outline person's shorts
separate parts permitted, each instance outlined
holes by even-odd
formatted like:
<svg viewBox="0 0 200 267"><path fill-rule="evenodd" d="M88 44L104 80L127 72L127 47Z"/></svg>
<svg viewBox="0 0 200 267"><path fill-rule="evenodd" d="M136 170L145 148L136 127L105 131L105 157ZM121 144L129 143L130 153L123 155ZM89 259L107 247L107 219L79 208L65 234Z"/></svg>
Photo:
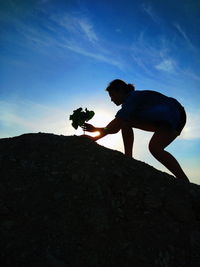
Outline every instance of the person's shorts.
<svg viewBox="0 0 200 267"><path fill-rule="evenodd" d="M185 110L181 105L179 109L180 114L180 118L177 124L177 125L176 129L179 134L181 133L186 123L186 114Z"/></svg>
<svg viewBox="0 0 200 267"><path fill-rule="evenodd" d="M180 135L181 132L185 125L186 121L186 116L185 109L177 102L173 102L175 103L169 104L170 103L155 106L145 110L141 112L139 116L141 120L151 122L157 126L161 126L175 130Z"/></svg>

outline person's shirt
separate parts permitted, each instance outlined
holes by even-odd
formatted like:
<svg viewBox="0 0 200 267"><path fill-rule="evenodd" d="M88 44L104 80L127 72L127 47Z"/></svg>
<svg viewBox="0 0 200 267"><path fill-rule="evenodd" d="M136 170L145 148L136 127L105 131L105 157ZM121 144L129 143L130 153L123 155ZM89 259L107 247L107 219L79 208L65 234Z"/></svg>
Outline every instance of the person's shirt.
<svg viewBox="0 0 200 267"><path fill-rule="evenodd" d="M154 91L146 90L141 91L135 90L137 91L133 91L129 92L121 108L117 113L115 117L117 117L121 118L125 120L131 120L143 118L146 116L144 116L145 112L148 116L147 112L151 110L155 107L160 107L158 108L163 110L166 106L176 107L181 104L175 99L170 97L168 97L158 92ZM163 118L154 118L158 120ZM159 109L158 112L156 113L159 113ZM159 114L156 115L159 116Z"/></svg>

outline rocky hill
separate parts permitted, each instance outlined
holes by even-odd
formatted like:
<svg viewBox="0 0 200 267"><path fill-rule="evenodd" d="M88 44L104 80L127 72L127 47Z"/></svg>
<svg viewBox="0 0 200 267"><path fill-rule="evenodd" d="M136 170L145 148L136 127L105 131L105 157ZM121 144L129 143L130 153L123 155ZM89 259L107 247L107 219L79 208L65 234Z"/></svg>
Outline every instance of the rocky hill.
<svg viewBox="0 0 200 267"><path fill-rule="evenodd" d="M0 267L45 267L49 266L62 267L189 267L200 267L200 186L193 184L186 184L165 173L161 172L142 162L125 157L122 153L105 148L83 137L71 136L61 136L40 133L36 134L27 134L12 138L0 139Z"/></svg>

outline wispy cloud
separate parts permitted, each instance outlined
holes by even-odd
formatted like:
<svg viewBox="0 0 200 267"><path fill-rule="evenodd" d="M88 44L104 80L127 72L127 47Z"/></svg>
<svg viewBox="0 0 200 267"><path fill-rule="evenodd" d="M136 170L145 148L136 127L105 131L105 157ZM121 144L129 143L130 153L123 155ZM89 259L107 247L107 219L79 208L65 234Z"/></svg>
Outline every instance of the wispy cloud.
<svg viewBox="0 0 200 267"><path fill-rule="evenodd" d="M93 43L97 42L99 38L98 37L96 32L95 32L93 23L86 17L80 14L79 15L75 15L68 13L65 14L61 16L53 15L50 16L50 18L60 26L64 28L67 32L71 34L76 35L77 38L82 38L84 37L89 41Z"/></svg>
<svg viewBox="0 0 200 267"><path fill-rule="evenodd" d="M77 42L65 40L65 42L60 45L64 48L66 48L74 52L82 55L88 57L92 58L98 61L104 62L110 65L112 65L118 67L119 69L123 69L123 64L119 61L109 55L108 55L101 53L102 52L98 50L96 51L92 51L86 48L80 46L80 44L77 44Z"/></svg>
<svg viewBox="0 0 200 267"><path fill-rule="evenodd" d="M191 78L193 80L198 82L198 86L200 81L200 76L196 70L186 69L185 68L182 72L184 76Z"/></svg>
<svg viewBox="0 0 200 267"><path fill-rule="evenodd" d="M19 100L11 101L12 100L7 101L3 100L5 101L0 101L0 138L13 136L27 132L52 132L56 134L64 134L68 131L70 134L70 129L66 123L66 111L61 109L32 102ZM23 111L26 110L26 113Z"/></svg>
<svg viewBox="0 0 200 267"><path fill-rule="evenodd" d="M175 59L170 56L170 45L164 37L157 38L155 41L145 38L145 33L143 32L142 31L137 41L134 42L131 47L131 55L133 59L142 70L146 72L146 74L150 75L154 74L155 70L170 73L175 73L176 71L176 66L177 64Z"/></svg>
<svg viewBox="0 0 200 267"><path fill-rule="evenodd" d="M143 3L141 6L143 11L156 23L160 23L161 19L159 17L156 13L154 9L150 3Z"/></svg>
<svg viewBox="0 0 200 267"><path fill-rule="evenodd" d="M194 44L193 46L192 42L186 32L180 25L181 24L175 23L174 24L174 25L176 29L182 37L186 42L189 47L189 48L194 49L195 49Z"/></svg>
<svg viewBox="0 0 200 267"><path fill-rule="evenodd" d="M98 35L92 22L86 17L75 15L70 14L66 14L60 17L52 16L53 20L59 25L63 27L67 30L69 35L67 39L62 33L60 36L60 41L59 46L72 51L81 55L92 58L98 61L104 62L110 65L112 65L122 70L124 67L121 61L116 59L119 57L115 55L112 50L108 49L103 43L105 42Z"/></svg>
<svg viewBox="0 0 200 267"><path fill-rule="evenodd" d="M98 39L97 35L94 30L93 26L89 21L82 19L83 20L79 20L79 23L82 30L85 34L87 37L89 41L94 42L98 41Z"/></svg>
<svg viewBox="0 0 200 267"><path fill-rule="evenodd" d="M118 60L119 56L112 51L113 50L107 48L104 41L99 37L94 25L91 20L87 17L82 15L68 13L64 13L57 15L47 13L44 20L42 15L40 19L40 23L28 25L22 20L13 19L13 25L15 25L18 36L14 41L17 45L23 48L33 49L35 53L39 52L51 56L51 49L55 52L60 54L62 53L64 57L71 52L79 54L86 57L92 58L97 61L112 65L122 70L123 66L122 62ZM48 16L48 20L47 21L46 16Z"/></svg>

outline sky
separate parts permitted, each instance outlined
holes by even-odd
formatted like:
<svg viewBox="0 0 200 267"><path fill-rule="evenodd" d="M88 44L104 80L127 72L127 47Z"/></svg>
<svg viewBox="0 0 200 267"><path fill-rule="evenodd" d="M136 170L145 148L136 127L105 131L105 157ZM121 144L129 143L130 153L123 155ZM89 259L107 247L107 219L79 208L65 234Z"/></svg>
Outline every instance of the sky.
<svg viewBox="0 0 200 267"><path fill-rule="evenodd" d="M98 1L88 0L0 0L0 138L17 136L26 133L46 132L62 135L77 135L82 134L82 129L74 130L68 117L76 109L80 107L95 111L95 116L91 121L95 126L104 127L114 118L119 107L113 106L105 89L108 83L114 79L121 79L128 83L133 83L138 90L155 90L177 99L184 106L187 113L187 123L182 133L167 149L177 158L191 182L200 184L200 71L200 1L196 0L122 0L104 0ZM145 162L160 170L167 172L165 168L153 158L148 150L148 142L153 134L135 129L134 158ZM115 150L124 151L120 133L113 135L109 135L97 142L102 145Z"/></svg>

